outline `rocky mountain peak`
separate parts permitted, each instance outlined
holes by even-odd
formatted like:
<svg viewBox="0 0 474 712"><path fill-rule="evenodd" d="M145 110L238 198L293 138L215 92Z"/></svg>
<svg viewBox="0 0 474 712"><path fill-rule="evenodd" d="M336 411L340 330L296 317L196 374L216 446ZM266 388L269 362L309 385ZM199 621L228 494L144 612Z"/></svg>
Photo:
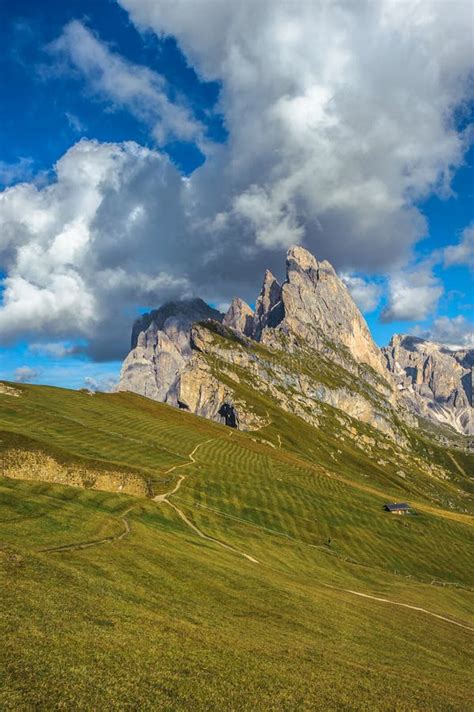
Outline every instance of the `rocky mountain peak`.
<svg viewBox="0 0 474 712"><path fill-rule="evenodd" d="M230 327L243 334L250 337L253 335L254 316L254 312L246 302L236 296L231 303L228 310L225 315L223 321L223 325Z"/></svg>
<svg viewBox="0 0 474 712"><path fill-rule="evenodd" d="M225 316L199 299L169 302L141 317L133 324L132 349L122 367L119 390L129 390L223 422L231 411L239 427L252 428L256 418L240 403L239 408L232 382L240 383L234 366L251 374L252 388L266 392L271 391L287 409L314 420L318 402L323 401L381 429L393 431L388 414L394 408L415 423L412 412L448 424L461 432L472 433L472 371L474 351L451 351L445 347L408 335L395 335L387 348L382 351L375 344L365 321L346 287L328 261L319 261L303 247L295 246L287 250L287 277L282 285L268 269L253 311L245 301L236 296ZM334 368L338 376L323 383L317 382L319 367L308 370L308 364L317 364L318 360L327 364L321 370ZM272 372L266 371L265 358L261 364L254 347L255 340L267 349L268 359L276 359ZM286 372L280 355L284 349L293 366ZM386 404L374 411L374 401ZM223 371L216 370L216 363L220 363ZM340 385L328 386L329 381Z"/></svg>
<svg viewBox="0 0 474 712"><path fill-rule="evenodd" d="M271 317L272 310L279 305L281 305L281 286L270 270L266 270L261 290L256 302L252 337L259 341L264 328L269 324L270 320L273 325L276 321L275 314ZM277 318L280 319L280 313Z"/></svg>
<svg viewBox="0 0 474 712"><path fill-rule="evenodd" d="M162 330L167 319L174 316L184 322L192 323L196 321L212 318L218 321L222 321L223 315L217 310L212 308L200 298L193 298L167 302L157 309L144 314L135 321L132 329L131 344L132 349L136 347L139 334L148 330L151 325L154 325L155 330Z"/></svg>
<svg viewBox="0 0 474 712"><path fill-rule="evenodd" d="M308 250L300 246L293 246L288 249L286 261L287 267L287 277L290 282L290 275L294 272L306 272L310 274L317 271L319 266L316 257L311 254Z"/></svg>
<svg viewBox="0 0 474 712"><path fill-rule="evenodd" d="M472 373L474 361L474 349L452 350L444 345L411 335L397 334L392 337L388 346L382 350L386 359L388 368L393 374L400 392L415 412L432 420L450 425L459 431L468 434L474 434L473 404L473 384Z"/></svg>
<svg viewBox="0 0 474 712"><path fill-rule="evenodd" d="M168 392L178 373L190 359L192 354L190 339L191 326L194 322L210 319L221 322L223 318L223 314L209 306L200 298L172 301L166 303L159 308L141 316L133 325L131 342L132 348L122 366L119 385L119 390L129 390L160 401L166 400Z"/></svg>
<svg viewBox="0 0 474 712"><path fill-rule="evenodd" d="M345 286L328 261L319 262L310 252L299 246L289 248L287 255L287 280L282 284L281 295L283 317L279 325L279 329L292 334L312 348L328 353L332 352L333 356L340 361L343 356L340 351L346 349L356 362L367 364L386 379L387 373L380 351L373 341L370 332L364 319Z"/></svg>

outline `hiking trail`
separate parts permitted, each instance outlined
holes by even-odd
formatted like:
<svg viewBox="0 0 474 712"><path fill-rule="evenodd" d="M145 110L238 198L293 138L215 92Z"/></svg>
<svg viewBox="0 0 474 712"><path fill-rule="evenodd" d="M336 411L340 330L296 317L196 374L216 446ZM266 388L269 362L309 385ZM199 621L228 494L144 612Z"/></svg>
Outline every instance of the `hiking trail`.
<svg viewBox="0 0 474 712"><path fill-rule="evenodd" d="M175 511L186 525L190 528L201 538L214 543L245 558L253 563L260 563L254 557L202 532L184 513L179 507L169 500L169 497L176 493L179 489L182 483L186 479L186 475L181 475L178 480L173 489L166 493L154 496L154 500L158 503L166 503ZM164 474L168 474L176 469L188 466L196 463L194 456L200 447L216 439L215 437L197 444L188 457L190 461L179 465L175 465L168 469Z"/></svg>

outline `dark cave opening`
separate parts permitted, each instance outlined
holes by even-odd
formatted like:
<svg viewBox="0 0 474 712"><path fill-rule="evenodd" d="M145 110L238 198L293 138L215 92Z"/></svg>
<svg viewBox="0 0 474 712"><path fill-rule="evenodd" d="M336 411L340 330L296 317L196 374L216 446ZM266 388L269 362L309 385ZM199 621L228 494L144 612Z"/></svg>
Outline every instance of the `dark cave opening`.
<svg viewBox="0 0 474 712"><path fill-rule="evenodd" d="M237 428L237 415L234 408L229 403L224 403L219 410L218 413L224 420L225 425L233 428Z"/></svg>

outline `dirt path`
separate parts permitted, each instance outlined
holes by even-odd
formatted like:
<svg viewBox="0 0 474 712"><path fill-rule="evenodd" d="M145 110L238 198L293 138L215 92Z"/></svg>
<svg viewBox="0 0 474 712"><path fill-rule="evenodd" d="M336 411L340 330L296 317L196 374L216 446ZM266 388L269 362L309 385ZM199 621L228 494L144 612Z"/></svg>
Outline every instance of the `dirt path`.
<svg viewBox="0 0 474 712"><path fill-rule="evenodd" d="M168 504L191 530L201 538L239 555L256 564L260 563L256 558L202 532L185 514L180 508L170 501L169 497L177 493L187 476L181 474L172 490L154 497L154 502ZM405 603L399 602L358 591L343 588L322 582L319 583L323 586L355 596L386 604L405 608L420 612L474 633L474 628L424 608ZM48 553L79 550L121 540L131 533L131 529L126 516L136 505L127 510L122 516L123 531L119 534L100 539L72 544L46 548L37 551L44 553ZM198 449L216 438L211 438L196 445L188 456L189 462L171 466L164 474L168 474L176 470L196 463L195 456ZM220 515L239 520L245 523L292 540L291 536L259 526L237 517L213 509L204 505L199 505ZM323 549L324 547L294 540L296 542L314 548ZM340 479L348 484L353 484L338 476L334 479ZM278 436L280 448L282 439Z"/></svg>
<svg viewBox="0 0 474 712"><path fill-rule="evenodd" d="M131 529L128 521L125 516L134 508L135 505L129 508L121 517L121 521L123 525L123 531L119 534L99 539L71 544L45 548L37 550L40 553L48 553L79 550L95 546L122 540L125 537L131 533Z"/></svg>
<svg viewBox="0 0 474 712"><path fill-rule="evenodd" d="M215 538L205 534L192 522L188 519L182 510L180 509L173 503L168 500L165 501L173 508L180 517L199 537L212 542L232 552L240 555L253 563L257 564L260 562L250 555L235 548Z"/></svg>
<svg viewBox="0 0 474 712"><path fill-rule="evenodd" d="M212 438L197 444L189 455L188 454L189 461L181 464L171 466L169 469L164 472L164 474L168 474L180 468L186 467L190 465L196 463L194 456L198 449L202 446L210 442L216 438ZM185 477L183 474L179 478L174 488L170 491L163 494L157 495L152 499L157 502L166 502L168 497L176 493L179 489Z"/></svg>
<svg viewBox="0 0 474 712"><path fill-rule="evenodd" d="M312 544L296 539L285 533L256 524L240 517L228 514L202 504L197 505L223 517L237 521L257 529L262 530L275 535L281 536L300 545L318 549L336 556L342 560L347 561L349 557L345 557L329 550L325 546ZM410 604L403 603L348 589L342 588L321 582L323 586L361 597L393 605L407 608L430 615L439 619L466 629L470 631L474 631L471 627L430 611L421 607L414 606ZM357 564L364 566L364 564Z"/></svg>
<svg viewBox="0 0 474 712"><path fill-rule="evenodd" d="M169 497L176 493L179 489L182 483L186 479L186 475L181 475L178 480L173 489L166 493L154 497L155 502L168 504L174 510L186 525L190 528L201 538L212 542L247 559L253 563L259 563L255 558L219 540L204 533L186 516L182 510L169 500ZM179 465L174 465L165 472L165 475L179 468L185 467L196 463L194 456L200 447L216 439L215 437L198 444L188 456L190 461Z"/></svg>
<svg viewBox="0 0 474 712"><path fill-rule="evenodd" d="M342 588L321 582L323 586L336 590L360 597L392 605L406 608L429 615L436 618L457 626L461 627L474 633L474 628L441 615L427 609L409 604L403 603L353 590Z"/></svg>

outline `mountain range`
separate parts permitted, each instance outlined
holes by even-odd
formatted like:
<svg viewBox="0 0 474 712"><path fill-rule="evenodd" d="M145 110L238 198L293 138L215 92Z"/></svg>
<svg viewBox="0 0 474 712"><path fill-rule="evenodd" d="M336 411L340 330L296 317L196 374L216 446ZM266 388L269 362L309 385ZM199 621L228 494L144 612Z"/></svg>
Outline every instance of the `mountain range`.
<svg viewBox="0 0 474 712"><path fill-rule="evenodd" d="M257 412L245 392L245 386L267 395L282 408L317 426L322 403L328 405L395 438L401 437L400 423L412 427L426 427L428 422L435 426L438 437L448 437L455 432L466 435L474 434L472 371L474 360L474 350L455 350L412 336L395 334L387 347L381 349L375 344L365 321L346 287L329 262L319 261L303 247L295 246L288 250L286 261L286 280L281 284L267 269L254 309L237 296L224 315L200 299L170 302L140 318L133 326L130 352L124 362L118 389L143 395L244 430L261 428L266 417Z"/></svg>

